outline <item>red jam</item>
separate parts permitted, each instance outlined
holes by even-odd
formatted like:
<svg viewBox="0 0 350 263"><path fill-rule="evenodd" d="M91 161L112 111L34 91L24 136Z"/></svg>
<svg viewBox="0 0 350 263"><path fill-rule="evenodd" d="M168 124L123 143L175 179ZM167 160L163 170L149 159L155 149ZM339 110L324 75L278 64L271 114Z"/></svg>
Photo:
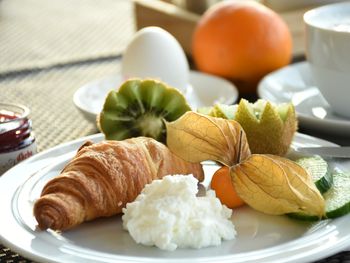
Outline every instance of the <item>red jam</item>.
<svg viewBox="0 0 350 263"><path fill-rule="evenodd" d="M23 106L12 104L0 103L0 175L10 168L15 165L19 162L31 156L36 153L36 147L35 138L32 132L32 125L31 121L28 117L29 113L29 109Z"/></svg>

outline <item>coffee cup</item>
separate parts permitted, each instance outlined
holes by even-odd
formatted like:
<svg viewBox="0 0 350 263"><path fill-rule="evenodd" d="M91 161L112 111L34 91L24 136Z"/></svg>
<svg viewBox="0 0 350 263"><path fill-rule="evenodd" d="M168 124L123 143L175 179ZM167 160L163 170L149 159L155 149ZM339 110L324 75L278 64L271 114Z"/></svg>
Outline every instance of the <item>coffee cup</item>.
<svg viewBox="0 0 350 263"><path fill-rule="evenodd" d="M323 6L307 11L304 15L305 32L306 50L306 57L309 63L313 80L320 91L329 104L333 112L344 117L350 118L350 2L342 2Z"/></svg>

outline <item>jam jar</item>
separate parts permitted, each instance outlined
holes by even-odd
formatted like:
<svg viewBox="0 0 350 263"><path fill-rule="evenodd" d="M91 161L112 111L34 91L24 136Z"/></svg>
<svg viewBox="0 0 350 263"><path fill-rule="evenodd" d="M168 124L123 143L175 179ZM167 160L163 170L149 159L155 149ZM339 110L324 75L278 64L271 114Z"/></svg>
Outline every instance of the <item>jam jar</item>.
<svg viewBox="0 0 350 263"><path fill-rule="evenodd" d="M36 143L34 135L32 131L32 123L29 117L29 110L27 107L16 104L0 103L0 175L13 166L36 153Z"/></svg>

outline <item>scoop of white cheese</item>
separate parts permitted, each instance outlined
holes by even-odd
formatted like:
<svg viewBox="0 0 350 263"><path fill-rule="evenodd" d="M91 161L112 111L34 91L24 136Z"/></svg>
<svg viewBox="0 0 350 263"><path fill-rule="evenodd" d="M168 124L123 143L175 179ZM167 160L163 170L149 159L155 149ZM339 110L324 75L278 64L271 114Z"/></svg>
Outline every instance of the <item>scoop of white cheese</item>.
<svg viewBox="0 0 350 263"><path fill-rule="evenodd" d="M169 250L174 250L178 247L183 248L200 248L210 246L216 246L220 244L222 239L227 240L235 239L236 232L233 224L231 220L232 210L221 204L214 191L208 190L205 196L197 197L198 188L197 186L198 180L191 175L169 175L160 180L155 180L150 184L146 185L141 193L134 202L128 204L123 210L124 215L122 216L123 226L130 234L135 241L144 245L150 246L154 245L162 249Z"/></svg>

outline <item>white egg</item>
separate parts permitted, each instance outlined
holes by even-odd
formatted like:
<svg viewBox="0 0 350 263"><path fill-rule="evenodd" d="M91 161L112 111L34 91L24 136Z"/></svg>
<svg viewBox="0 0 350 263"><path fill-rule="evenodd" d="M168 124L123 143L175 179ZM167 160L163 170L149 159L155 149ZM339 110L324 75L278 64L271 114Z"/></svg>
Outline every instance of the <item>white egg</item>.
<svg viewBox="0 0 350 263"><path fill-rule="evenodd" d="M169 85L178 89L182 92L185 93L189 84L189 67L187 59L182 48L176 39L168 32L158 27L146 27L137 32L127 47L123 55L122 62L122 74L125 80L126 79L134 77L143 78L153 78L161 80Z"/></svg>

